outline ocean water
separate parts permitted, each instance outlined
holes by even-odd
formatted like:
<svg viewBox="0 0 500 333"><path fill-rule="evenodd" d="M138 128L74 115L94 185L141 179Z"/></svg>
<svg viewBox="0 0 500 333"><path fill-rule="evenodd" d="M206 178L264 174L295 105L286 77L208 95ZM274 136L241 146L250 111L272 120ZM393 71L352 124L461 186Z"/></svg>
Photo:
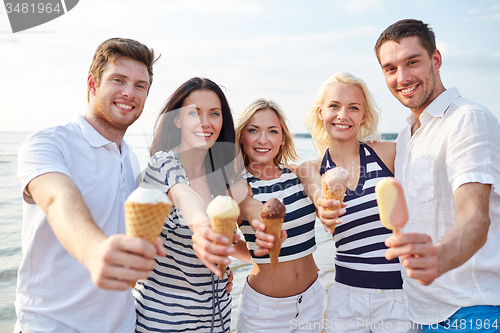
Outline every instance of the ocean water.
<svg viewBox="0 0 500 333"><path fill-rule="evenodd" d="M22 142L28 137L30 133L16 132L0 132L0 182L1 186L0 197L0 326L0 333L13 331L16 318L14 307L15 291L17 272L22 257L21 245L22 203L20 183L16 176L17 164L17 153ZM320 223L316 220L316 239L318 248L314 255L317 264L320 269L320 280L325 290L334 283L334 246L333 242L323 229ZM235 332L236 312L238 303L245 279L253 266L233 258L230 266L234 273L234 285L232 293L233 301L231 330ZM126 141L131 144L142 166L145 167L149 157L148 147L151 140L151 136L136 134L127 134ZM297 151L302 161L316 158L318 156L312 145L311 139L299 137L294 139Z"/></svg>
<svg viewBox="0 0 500 333"><path fill-rule="evenodd" d="M15 289L17 274L17 270L22 257L21 250L22 198L21 197L20 184L16 176L17 158L17 153L20 145L28 135L28 133L16 133L0 132L0 182L1 186L0 197L0 295L0 332L12 332L16 318L13 304L15 297Z"/></svg>

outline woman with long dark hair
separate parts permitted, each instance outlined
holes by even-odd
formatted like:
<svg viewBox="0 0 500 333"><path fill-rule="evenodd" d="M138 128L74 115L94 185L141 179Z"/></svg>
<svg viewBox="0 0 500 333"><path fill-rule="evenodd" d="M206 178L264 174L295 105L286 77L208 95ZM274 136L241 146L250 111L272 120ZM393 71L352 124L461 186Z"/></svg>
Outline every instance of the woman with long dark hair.
<svg viewBox="0 0 500 333"><path fill-rule="evenodd" d="M151 158L144 175L144 181L166 192L174 205L161 234L166 249L167 257L156 257L157 264L147 280L139 281L134 291L138 316L137 332L150 331L230 332L231 297L225 289L228 279L227 273L220 281L216 275L220 272L214 263L230 264L226 254L235 251L231 247L211 244L213 240L221 241L223 237L210 229L205 207L217 195L226 195L235 177L234 161L236 156L234 124L228 103L220 87L209 79L195 77L182 84L170 97L158 118L151 148ZM194 234L201 243L195 240ZM203 255L198 258L200 251Z"/></svg>

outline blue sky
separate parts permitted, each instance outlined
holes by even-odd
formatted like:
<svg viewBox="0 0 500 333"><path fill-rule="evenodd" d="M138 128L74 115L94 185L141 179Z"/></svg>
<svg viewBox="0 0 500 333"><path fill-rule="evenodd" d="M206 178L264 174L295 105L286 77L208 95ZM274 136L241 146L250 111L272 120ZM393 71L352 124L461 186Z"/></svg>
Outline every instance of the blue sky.
<svg viewBox="0 0 500 333"><path fill-rule="evenodd" d="M86 79L92 56L97 46L108 37L125 37L140 40L163 55L155 67L154 81L143 115L129 130L136 132L151 132L156 116L166 100L177 87L192 76L207 76L224 87L235 117L253 100L260 97L272 99L281 105L288 117L293 132L305 132L304 121L305 112L313 102L320 86L333 73L347 71L365 80L377 100L382 113L380 128L381 132L397 132L404 126L408 111L389 93L373 51L374 44L380 33L389 25L402 18L419 18L433 27L443 59L441 75L445 87L457 87L464 96L486 106L500 119L498 92L500 86L500 0L436 0L432 1L346 0L313 1L147 0L139 1L81 0L73 10L52 21L24 32L12 34L4 6L0 10L0 131L31 131L68 122L86 110Z"/></svg>

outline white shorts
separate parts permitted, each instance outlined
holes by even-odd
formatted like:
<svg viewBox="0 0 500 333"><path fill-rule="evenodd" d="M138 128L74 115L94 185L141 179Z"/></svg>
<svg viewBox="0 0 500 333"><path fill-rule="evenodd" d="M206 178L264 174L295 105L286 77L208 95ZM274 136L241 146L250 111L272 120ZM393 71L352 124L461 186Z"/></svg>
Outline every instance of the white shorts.
<svg viewBox="0 0 500 333"><path fill-rule="evenodd" d="M237 333L257 333L270 332L274 333L297 332L321 332L323 328L325 292L318 278L307 290L300 294L294 296L282 298L274 298L263 295L252 289L246 281L242 291L237 314Z"/></svg>
<svg viewBox="0 0 500 333"><path fill-rule="evenodd" d="M403 289L398 289L390 290L363 288L353 287L336 282L329 289L327 295L327 306L325 328L327 333L350 332L368 333L369 332L383 332L387 333L404 332L420 332L416 325L405 317L405 307Z"/></svg>

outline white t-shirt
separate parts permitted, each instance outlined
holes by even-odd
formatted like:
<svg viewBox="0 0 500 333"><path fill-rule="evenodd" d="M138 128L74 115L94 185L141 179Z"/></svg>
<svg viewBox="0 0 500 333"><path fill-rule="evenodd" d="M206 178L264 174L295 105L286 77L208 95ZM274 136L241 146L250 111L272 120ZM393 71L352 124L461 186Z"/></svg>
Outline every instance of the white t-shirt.
<svg viewBox="0 0 500 333"><path fill-rule="evenodd" d="M18 276L15 306L18 318L17 327L28 333L36 327L38 332L134 332L136 318L134 302L131 291L112 291L99 288L92 283L89 271L65 250L55 236L47 221L46 216L27 194L23 192L22 259ZM49 172L56 172L65 174L71 178L79 188L96 224L101 228L106 235L125 233L124 212L124 202L130 193L137 187L136 178L140 172L138 160L123 140L121 146L121 154L116 144L102 137L81 115L75 121L63 126L46 129L32 135L23 144L18 155L18 175L24 190L30 181L36 177Z"/></svg>
<svg viewBox="0 0 500 333"><path fill-rule="evenodd" d="M411 126L416 120L411 114L409 120L410 126L404 129L398 136L395 166L396 176L403 184L409 212L409 220L403 232L427 233L431 236L433 243L437 243L455 222L456 214L453 195L456 189L463 184L475 182L492 185L489 206L489 215L491 222L486 243L474 256L461 266L445 273L428 286L424 286L403 274L405 298L407 309L407 317L417 323L426 324L439 322L449 317L461 307L480 305L500 305L500 127L498 121L492 113L483 106L462 98L455 87L442 93L426 108L420 116L421 127L411 137Z"/></svg>

